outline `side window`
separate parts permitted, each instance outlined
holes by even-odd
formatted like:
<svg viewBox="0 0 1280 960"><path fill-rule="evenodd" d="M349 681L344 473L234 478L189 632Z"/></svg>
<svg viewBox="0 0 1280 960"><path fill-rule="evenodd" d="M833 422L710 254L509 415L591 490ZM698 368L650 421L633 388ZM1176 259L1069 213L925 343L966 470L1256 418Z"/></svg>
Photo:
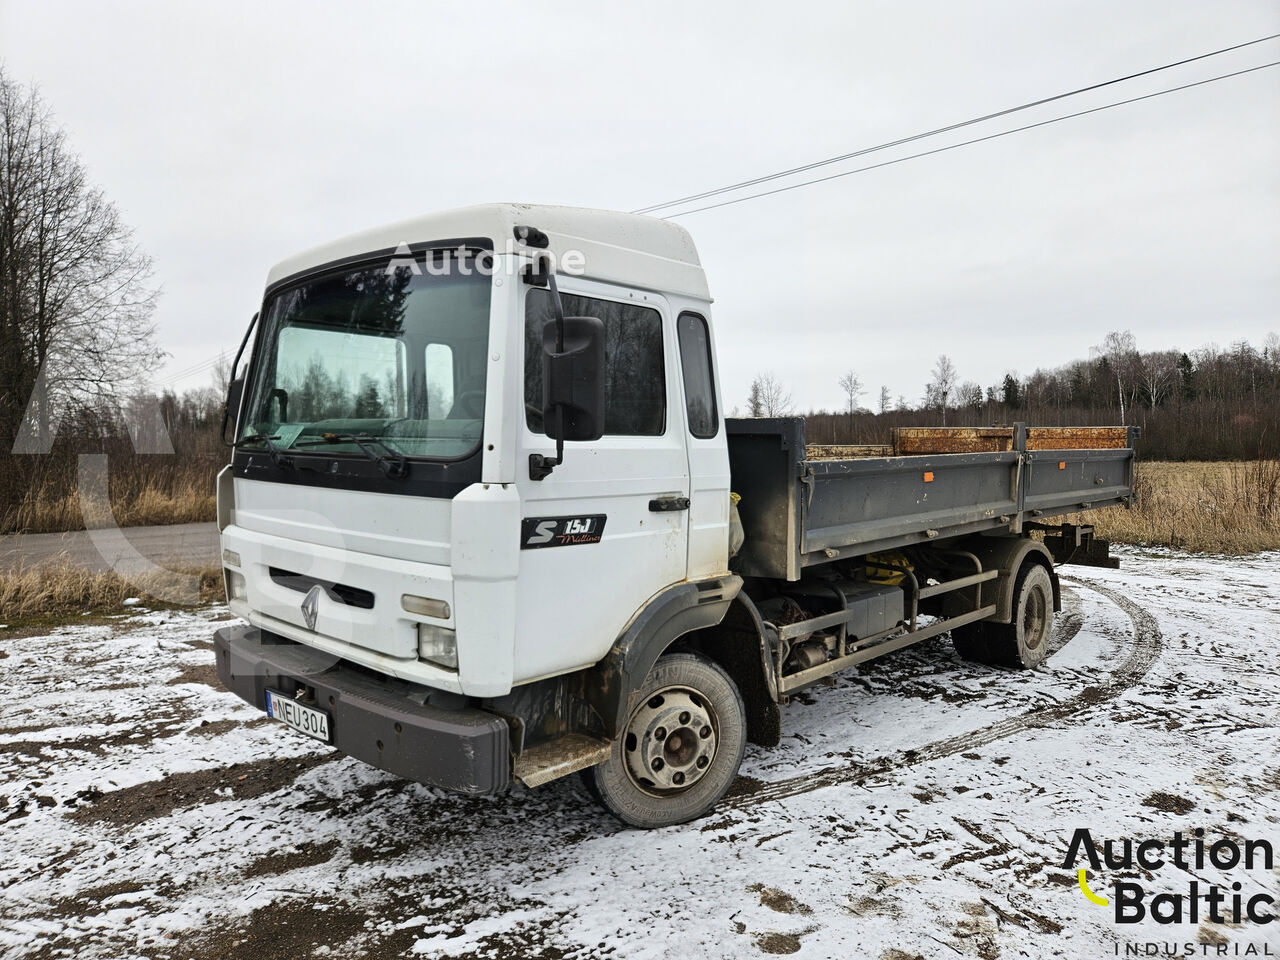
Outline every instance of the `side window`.
<svg viewBox="0 0 1280 960"><path fill-rule="evenodd" d="M661 318L657 310L639 305L566 294L561 294L566 316L595 316L602 320L605 330L605 434L656 436L664 433L666 412L665 383ZM525 396L527 425L536 433L543 433L542 400L542 330L554 317L549 291L535 288L529 292L526 303L525 350Z"/></svg>
<svg viewBox="0 0 1280 960"><path fill-rule="evenodd" d="M716 408L711 359L709 332L704 318L694 313L682 313L678 318L677 327L690 433L697 438L712 438L718 433L718 418Z"/></svg>

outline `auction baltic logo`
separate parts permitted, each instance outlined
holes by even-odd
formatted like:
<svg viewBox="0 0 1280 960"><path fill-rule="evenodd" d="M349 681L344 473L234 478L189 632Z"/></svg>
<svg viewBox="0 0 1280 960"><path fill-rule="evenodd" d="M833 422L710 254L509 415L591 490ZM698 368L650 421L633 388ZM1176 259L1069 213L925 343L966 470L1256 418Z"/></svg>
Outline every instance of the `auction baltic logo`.
<svg viewBox="0 0 1280 960"><path fill-rule="evenodd" d="M1272 843L1262 839L1237 841L1226 836L1207 843L1204 829L1196 828L1189 837L1176 830L1168 841L1162 838L1105 840L1100 849L1087 828L1076 828L1062 865L1064 869L1076 869L1080 890L1089 901L1102 906L1112 905L1116 924L1136 924L1147 918L1158 924L1198 923L1203 919L1216 924L1229 924L1239 928L1246 924L1266 925L1277 921L1276 898L1268 893L1246 893L1244 881L1233 881L1227 887L1197 878L1208 868L1270 872L1275 867ZM1097 894L1088 883L1088 869L1122 871L1151 878L1167 866L1196 878L1186 882L1185 890L1154 892L1135 879L1113 879L1111 899ZM1235 945L1242 948L1229 954L1224 943L1201 951L1210 945L1188 943L1185 950L1167 955L1275 956L1270 946ZM1126 944L1125 955L1149 955L1137 947L1169 947L1155 944Z"/></svg>

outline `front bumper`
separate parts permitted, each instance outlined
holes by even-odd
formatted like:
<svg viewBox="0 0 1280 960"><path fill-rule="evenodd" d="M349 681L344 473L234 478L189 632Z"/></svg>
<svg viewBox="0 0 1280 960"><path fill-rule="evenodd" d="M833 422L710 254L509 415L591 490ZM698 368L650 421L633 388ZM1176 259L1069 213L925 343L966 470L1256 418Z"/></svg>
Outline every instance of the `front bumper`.
<svg viewBox="0 0 1280 960"><path fill-rule="evenodd" d="M452 791L473 794L495 793L509 785L511 765L508 724L503 718L473 707L450 708L429 701L461 698L372 673L323 652L246 625L221 628L214 636L218 675L224 687L265 713L265 690L270 688L292 696L302 686L314 691L314 706L330 712L333 746L344 753L399 776Z"/></svg>

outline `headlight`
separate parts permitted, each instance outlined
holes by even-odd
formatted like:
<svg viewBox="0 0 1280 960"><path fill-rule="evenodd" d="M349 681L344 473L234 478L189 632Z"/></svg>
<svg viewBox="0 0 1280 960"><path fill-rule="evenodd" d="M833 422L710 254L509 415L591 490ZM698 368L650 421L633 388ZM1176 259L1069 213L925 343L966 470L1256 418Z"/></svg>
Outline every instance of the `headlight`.
<svg viewBox="0 0 1280 960"><path fill-rule="evenodd" d="M431 624L419 623L418 628L418 646L420 658L436 665L452 670L457 670L458 664L455 631L450 629Z"/></svg>
<svg viewBox="0 0 1280 960"><path fill-rule="evenodd" d="M242 601L247 599L247 591L245 578L241 573L224 567L227 601Z"/></svg>

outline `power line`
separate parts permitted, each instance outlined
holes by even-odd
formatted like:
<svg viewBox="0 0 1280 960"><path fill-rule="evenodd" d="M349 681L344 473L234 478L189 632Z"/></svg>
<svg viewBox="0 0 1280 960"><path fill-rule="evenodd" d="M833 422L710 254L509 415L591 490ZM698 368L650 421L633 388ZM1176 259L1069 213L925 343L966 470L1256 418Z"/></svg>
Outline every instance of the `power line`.
<svg viewBox="0 0 1280 960"><path fill-rule="evenodd" d="M152 381L152 386L162 386L197 375L217 364L221 358L220 356L196 364L190 367L180 370L165 377Z"/></svg>
<svg viewBox="0 0 1280 960"><path fill-rule="evenodd" d="M970 145L1000 138L1028 130L1177 92L1280 65L1280 60L1166 89L1149 94L1107 104L1055 118L1026 125L914 154L753 194L666 215L664 220L718 208L856 174L889 166L906 161L941 153Z"/></svg>
<svg viewBox="0 0 1280 960"><path fill-rule="evenodd" d="M155 383L160 384L168 383L191 376L198 374L207 368L211 367L217 361L206 361L185 369L178 371L167 376L156 380Z"/></svg>
<svg viewBox="0 0 1280 960"><path fill-rule="evenodd" d="M888 142L721 187L662 203L655 204L632 211L637 214L646 214L678 205L703 199L836 163L966 127L1025 110L1216 56L1275 39L1280 38L1280 34L1274 34L1181 60L1019 105Z"/></svg>

